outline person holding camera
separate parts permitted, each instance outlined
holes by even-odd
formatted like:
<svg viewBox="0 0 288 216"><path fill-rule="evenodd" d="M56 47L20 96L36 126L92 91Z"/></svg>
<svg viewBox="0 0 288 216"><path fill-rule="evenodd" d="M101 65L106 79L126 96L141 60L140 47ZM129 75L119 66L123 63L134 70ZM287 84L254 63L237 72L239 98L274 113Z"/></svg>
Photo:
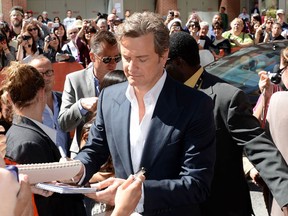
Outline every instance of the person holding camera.
<svg viewBox="0 0 288 216"><path fill-rule="evenodd" d="M57 35L53 33L52 33L45 37L45 40L43 53L52 63L65 61L68 62L74 62L75 60L75 59L71 53L67 50L61 50L59 39Z"/></svg>
<svg viewBox="0 0 288 216"><path fill-rule="evenodd" d="M14 61L16 59L15 48L11 46L9 46L8 39L3 29L1 27L0 30L0 72L4 67L9 65L11 61Z"/></svg>
<svg viewBox="0 0 288 216"><path fill-rule="evenodd" d="M264 41L264 38L269 38L271 34L272 26L274 22L273 18L272 17L268 17L264 20L266 21L261 25L258 28L255 33L254 43L256 44L260 43Z"/></svg>
<svg viewBox="0 0 288 216"><path fill-rule="evenodd" d="M166 21L165 19L164 23L168 28L168 24L174 19L174 11L173 10L169 10L167 16L166 17Z"/></svg>
<svg viewBox="0 0 288 216"><path fill-rule="evenodd" d="M16 58L16 60L21 62L23 63L27 63L32 59L34 55L37 55L42 54L42 50L38 50L37 47L36 43L31 33L27 31L25 32L24 32L16 38L19 44L17 53Z"/></svg>

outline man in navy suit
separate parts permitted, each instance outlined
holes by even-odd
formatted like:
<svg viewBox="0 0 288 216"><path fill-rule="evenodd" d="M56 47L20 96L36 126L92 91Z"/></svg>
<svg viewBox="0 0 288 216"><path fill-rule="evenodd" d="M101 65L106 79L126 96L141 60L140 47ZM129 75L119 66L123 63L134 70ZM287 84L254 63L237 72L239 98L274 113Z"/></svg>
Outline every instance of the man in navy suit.
<svg viewBox="0 0 288 216"><path fill-rule="evenodd" d="M169 32L159 15L151 12L135 13L117 28L117 35L122 57L124 71L128 81L105 88L101 91L98 102L96 119L91 128L88 140L86 144L76 157L85 165L85 175L81 177L85 184L94 173L96 173L111 153L116 177L97 184L99 189L107 188L90 196L99 201L114 205L114 196L117 189L130 174L135 173L141 166L146 168L146 179L143 185L141 198L135 210L144 215L200 215L199 203L205 201L209 195L215 159L215 127L213 117L213 104L211 99L203 93L185 86L169 77L164 68L167 60L169 49Z"/></svg>
<svg viewBox="0 0 288 216"><path fill-rule="evenodd" d="M170 36L170 43L169 60L166 65L166 70L172 77L190 87L199 89L204 92L212 98L214 103L214 114L216 129L216 148L217 156L210 197L201 205L201 210L202 216L219 215L232 216L243 216L254 215L251 202L248 185L243 170L242 158L244 147L247 152L249 157L260 172L260 174L280 202L283 209L287 214L287 207L283 206L288 203L287 192L288 194L288 182L287 165L281 156L273 143L264 133L258 121L253 115L251 106L247 97L243 91L228 84L223 80L207 72L200 66L199 52L197 42L187 33L180 32ZM282 185L278 184L282 181Z"/></svg>

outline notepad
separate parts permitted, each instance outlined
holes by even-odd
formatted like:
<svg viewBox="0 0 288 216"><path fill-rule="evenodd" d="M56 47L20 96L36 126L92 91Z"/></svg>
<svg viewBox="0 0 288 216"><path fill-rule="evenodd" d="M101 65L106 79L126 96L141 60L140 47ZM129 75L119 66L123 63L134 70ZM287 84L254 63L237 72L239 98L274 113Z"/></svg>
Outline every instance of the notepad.
<svg viewBox="0 0 288 216"><path fill-rule="evenodd" d="M68 184L60 183L54 183L56 184L50 183L37 183L35 186L38 188L62 194L83 194L90 193L94 193L98 190L95 188L87 187L73 186Z"/></svg>
<svg viewBox="0 0 288 216"><path fill-rule="evenodd" d="M27 174L29 179L30 184L41 183L46 182L57 181L66 180L70 179L75 176L80 172L82 165L82 163L78 160L71 160L73 161L57 162L45 163L23 164L16 165L18 168L19 173Z"/></svg>

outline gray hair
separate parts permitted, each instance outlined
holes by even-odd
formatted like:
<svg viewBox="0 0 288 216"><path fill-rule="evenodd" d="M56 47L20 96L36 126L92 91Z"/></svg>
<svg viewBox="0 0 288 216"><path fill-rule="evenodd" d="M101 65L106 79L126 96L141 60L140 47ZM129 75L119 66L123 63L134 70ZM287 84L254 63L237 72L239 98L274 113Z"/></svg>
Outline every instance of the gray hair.
<svg viewBox="0 0 288 216"><path fill-rule="evenodd" d="M99 31L99 32L93 35L90 41L90 52L95 53L93 54L98 54L102 52L103 50L102 46L101 45L102 43L106 43L112 46L117 46L117 41L113 33L109 31Z"/></svg>
<svg viewBox="0 0 288 216"><path fill-rule="evenodd" d="M120 24L117 29L116 34L118 40L120 43L123 37L129 37L134 38L146 35L153 32L154 38L154 42L155 52L161 57L169 48L169 30L165 25L162 17L158 14L151 12L146 11L142 13L134 13L123 22L123 24Z"/></svg>

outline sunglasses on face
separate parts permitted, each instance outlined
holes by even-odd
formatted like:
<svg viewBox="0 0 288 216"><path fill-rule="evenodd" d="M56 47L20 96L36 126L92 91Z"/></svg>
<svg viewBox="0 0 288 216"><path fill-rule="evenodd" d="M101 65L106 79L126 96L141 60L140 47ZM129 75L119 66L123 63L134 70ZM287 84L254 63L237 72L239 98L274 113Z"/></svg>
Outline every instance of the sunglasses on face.
<svg viewBox="0 0 288 216"><path fill-rule="evenodd" d="M27 30L29 31L29 32L38 30L38 28L32 28Z"/></svg>
<svg viewBox="0 0 288 216"><path fill-rule="evenodd" d="M26 40L27 41L32 38L30 35L23 35L23 40Z"/></svg>
<svg viewBox="0 0 288 216"><path fill-rule="evenodd" d="M105 64L107 64L111 62L112 60L116 61L114 62L117 63L121 61L121 55L119 55L115 57L109 57L111 56L107 57L104 57L100 58L99 56L95 55L95 56Z"/></svg>
<svg viewBox="0 0 288 216"><path fill-rule="evenodd" d="M40 72L40 73L44 78L44 76L51 77L53 74L54 76L54 70L50 69L52 70L48 70L44 72Z"/></svg>

